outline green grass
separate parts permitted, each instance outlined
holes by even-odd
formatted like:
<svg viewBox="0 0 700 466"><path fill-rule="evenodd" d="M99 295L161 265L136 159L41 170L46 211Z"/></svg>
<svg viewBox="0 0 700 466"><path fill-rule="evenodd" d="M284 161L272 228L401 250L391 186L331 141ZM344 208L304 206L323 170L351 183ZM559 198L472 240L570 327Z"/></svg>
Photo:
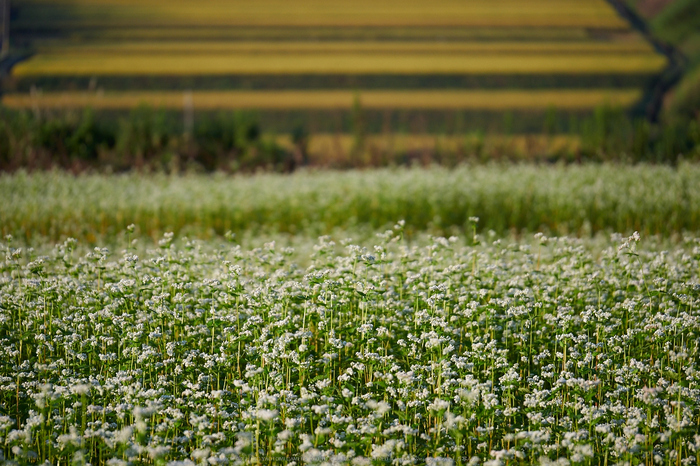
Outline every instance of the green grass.
<svg viewBox="0 0 700 466"><path fill-rule="evenodd" d="M111 176L84 175L76 177L56 172L0 176L0 226L2 233L30 239L37 237L64 238L68 236L91 239L114 234L133 222L141 234L155 236L170 231L204 237L227 232L266 231L323 233L332 229L365 226L380 228L398 219L406 219L409 231L429 229L440 231L465 228L471 215L481 217L480 228L500 233L543 230L558 233L586 233L604 230L667 234L700 230L700 168L695 165L683 165L679 167L598 165L576 166L463 166L453 170L440 168L337 172L300 172L292 175L214 176L117 175Z"/></svg>

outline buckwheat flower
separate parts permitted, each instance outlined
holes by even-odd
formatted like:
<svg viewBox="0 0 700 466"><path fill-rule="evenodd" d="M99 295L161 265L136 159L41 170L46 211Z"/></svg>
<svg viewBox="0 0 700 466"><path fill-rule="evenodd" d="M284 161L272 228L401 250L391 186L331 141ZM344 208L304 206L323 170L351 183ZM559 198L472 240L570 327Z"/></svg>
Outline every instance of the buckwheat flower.
<svg viewBox="0 0 700 466"><path fill-rule="evenodd" d="M387 402L383 401L377 402L373 400L369 400L365 403L369 408L375 410L378 416L383 416L390 411L391 407Z"/></svg>
<svg viewBox="0 0 700 466"><path fill-rule="evenodd" d="M354 466L370 466L372 463L370 459L362 456L356 456L351 460L351 464Z"/></svg>
<svg viewBox="0 0 700 466"><path fill-rule="evenodd" d="M274 420L278 415L280 413L276 410L270 409L258 409L255 413L256 417L261 420L267 422Z"/></svg>
<svg viewBox="0 0 700 466"><path fill-rule="evenodd" d="M327 413L330 407L326 404L322 405L315 405L311 406L311 410L317 415L319 415Z"/></svg>
<svg viewBox="0 0 700 466"><path fill-rule="evenodd" d="M331 434L333 432L331 428L318 426L314 430L314 435L319 436Z"/></svg>
<svg viewBox="0 0 700 466"><path fill-rule="evenodd" d="M513 384L516 382L520 381L521 378L515 368L511 367L506 374L500 377L499 380L503 385L508 385Z"/></svg>
<svg viewBox="0 0 700 466"><path fill-rule="evenodd" d="M193 460L202 462L209 458L211 451L209 448L204 448L202 449L198 449L192 452L192 456Z"/></svg>
<svg viewBox="0 0 700 466"><path fill-rule="evenodd" d="M236 441L234 445L234 450L235 454L240 455L243 450L252 444L253 434L250 432L240 432L236 434Z"/></svg>
<svg viewBox="0 0 700 466"><path fill-rule="evenodd" d="M85 453L81 450L74 452L72 460L72 464L77 465L85 465L86 463L84 454Z"/></svg>
<svg viewBox="0 0 700 466"><path fill-rule="evenodd" d="M310 434L302 433L298 435L302 441L301 445L299 447L299 451L304 452L313 447L313 443L311 442L311 438Z"/></svg>
<svg viewBox="0 0 700 466"><path fill-rule="evenodd" d="M106 464L109 466L126 466L130 463L122 459L118 458L112 458L108 460ZM168 465L169 466L174 462L169 462Z"/></svg>
<svg viewBox="0 0 700 466"><path fill-rule="evenodd" d="M569 460L563 457L558 458L558 459L553 461L549 459L549 458L545 456L540 456L539 461L540 466L569 466L570 463Z"/></svg>
<svg viewBox="0 0 700 466"><path fill-rule="evenodd" d="M0 431L6 430L8 429L15 424L13 419L8 416L2 415L0 415Z"/></svg>
<svg viewBox="0 0 700 466"><path fill-rule="evenodd" d="M451 458L439 457L426 457L425 462L426 466L453 466L454 462ZM486 464L488 463L483 463Z"/></svg>
<svg viewBox="0 0 700 466"><path fill-rule="evenodd" d="M83 442L82 438L78 432L76 426L70 426L68 434L59 435L57 438L57 442L64 447L67 446L73 446L78 447L82 446Z"/></svg>
<svg viewBox="0 0 700 466"><path fill-rule="evenodd" d="M302 460L307 464L319 464L326 459L326 455L322 451L315 448L311 448L304 452L302 456Z"/></svg>
<svg viewBox="0 0 700 466"><path fill-rule="evenodd" d="M126 444L130 442L132 437L133 432L133 428L130 426L126 426L115 433L114 441L119 444Z"/></svg>
<svg viewBox="0 0 700 466"><path fill-rule="evenodd" d="M428 405L427 407L429 410L437 412L449 409L450 405L450 403L449 402L438 398Z"/></svg>
<svg viewBox="0 0 700 466"><path fill-rule="evenodd" d="M151 459L155 460L164 456L170 451L171 447L164 445L158 446L148 446L147 449L148 454Z"/></svg>
<svg viewBox="0 0 700 466"><path fill-rule="evenodd" d="M444 415L445 419L445 425L448 430L450 430L456 427L460 427L465 421L464 417L460 415L456 416L448 410Z"/></svg>
<svg viewBox="0 0 700 466"><path fill-rule="evenodd" d="M46 402L51 400L56 399L56 396L53 392L53 388L51 384L42 384L40 388L42 388L40 392L33 395L35 402L36 406L40 409L42 409L46 406ZM0 422L1 425L1 419Z"/></svg>
<svg viewBox="0 0 700 466"><path fill-rule="evenodd" d="M89 393L90 391L90 385L86 384L78 384L71 387L72 394L73 393L77 395L85 395Z"/></svg>
<svg viewBox="0 0 700 466"><path fill-rule="evenodd" d="M402 449L405 444L401 441L393 439L387 439L384 444L380 445L372 445L371 458L378 460L386 459L391 457L394 449Z"/></svg>

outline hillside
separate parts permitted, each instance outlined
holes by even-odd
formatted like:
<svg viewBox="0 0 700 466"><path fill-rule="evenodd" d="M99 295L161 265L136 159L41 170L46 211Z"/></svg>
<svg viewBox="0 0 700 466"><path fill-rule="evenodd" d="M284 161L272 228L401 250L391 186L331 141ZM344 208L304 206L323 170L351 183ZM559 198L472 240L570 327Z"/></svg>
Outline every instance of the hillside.
<svg viewBox="0 0 700 466"><path fill-rule="evenodd" d="M387 120L395 129L404 122L431 121L417 131L434 131L463 122L461 130L504 130L504 118L515 132L540 132L548 108L560 108L570 115L582 115L603 104L631 106L652 77L663 69L666 61L603 0L538 0L534 2L437 0L428 7L424 2L387 0L331 3L309 0L290 3L268 0L256 2L205 0L193 5L161 1L22 0L13 2L12 42L33 50L32 57L14 67L4 87L3 105L14 108L79 108L85 105L114 112L124 111L141 102L180 111L189 90L196 110L256 108L269 129L286 132L301 119L311 131L348 131L348 118L341 115L351 112L355 95L368 108L369 131L380 131ZM519 95L527 93L533 95L525 104ZM429 98L438 89L444 99Z"/></svg>

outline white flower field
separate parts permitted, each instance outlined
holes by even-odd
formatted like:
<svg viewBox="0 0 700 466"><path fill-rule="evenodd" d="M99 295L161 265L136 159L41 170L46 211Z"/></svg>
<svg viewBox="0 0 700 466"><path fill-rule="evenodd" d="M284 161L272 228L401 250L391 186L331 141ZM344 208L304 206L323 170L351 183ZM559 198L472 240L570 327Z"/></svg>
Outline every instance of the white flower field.
<svg viewBox="0 0 700 466"><path fill-rule="evenodd" d="M152 248L128 241L120 247L94 249L73 240L31 249L6 239L1 246L0 289L0 455L9 464L265 464L592 465L692 465L700 463L700 377L698 351L700 328L700 239L689 235L672 243L638 236L588 240L538 235L516 240L483 235L405 239L401 222L366 245L327 237L295 249L272 242L249 247L227 242L189 240L166 235Z"/></svg>

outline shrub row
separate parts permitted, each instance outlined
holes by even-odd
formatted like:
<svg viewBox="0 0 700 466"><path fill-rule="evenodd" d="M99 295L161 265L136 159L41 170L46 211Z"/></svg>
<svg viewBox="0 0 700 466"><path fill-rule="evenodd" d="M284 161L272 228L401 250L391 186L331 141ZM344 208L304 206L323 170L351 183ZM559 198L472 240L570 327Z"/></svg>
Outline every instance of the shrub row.
<svg viewBox="0 0 700 466"><path fill-rule="evenodd" d="M184 131L181 114L140 106L122 118L110 118L87 109L81 112L49 115L0 109L0 170L64 168L74 171L89 169L104 171L150 170L172 172L195 169L199 171L292 171L299 166L308 164L308 128L302 121L292 128L292 144L282 148L272 136L264 136L263 127L254 114L237 112L197 115ZM695 160L700 154L700 120L692 119L661 125L653 125L644 120L632 120L621 110L601 106L591 115L581 119L573 118L564 125L562 116L551 108L545 116L542 133L552 135L567 131L579 139L581 144L560 148L538 146L526 150L525 159L569 162L606 161L629 162L677 163L680 158ZM417 160L411 154L399 153L373 154L367 143L367 113L357 104L348 116L350 132L355 139L350 157L341 164L341 168L411 164ZM464 138L464 144L455 149L436 148L420 155L420 162L452 166L467 161L522 160L524 156L513 147L500 147L492 154L484 144L474 144L475 138ZM505 134L512 125L512 115L504 114Z"/></svg>

